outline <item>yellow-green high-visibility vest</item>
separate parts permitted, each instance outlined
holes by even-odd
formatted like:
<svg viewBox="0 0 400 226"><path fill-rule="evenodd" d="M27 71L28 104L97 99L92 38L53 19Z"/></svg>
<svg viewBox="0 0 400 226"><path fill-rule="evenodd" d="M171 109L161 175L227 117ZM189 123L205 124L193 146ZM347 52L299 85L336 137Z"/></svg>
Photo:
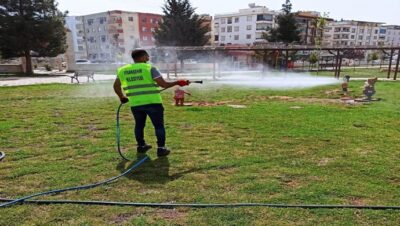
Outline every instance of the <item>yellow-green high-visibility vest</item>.
<svg viewBox="0 0 400 226"><path fill-rule="evenodd" d="M157 104L162 103L162 99L160 93L160 91L156 83L152 78L151 71L152 65L147 63L136 63L134 64L129 64L119 68L117 75L121 83L123 89L127 97L128 97L130 106L138 106L150 104Z"/></svg>

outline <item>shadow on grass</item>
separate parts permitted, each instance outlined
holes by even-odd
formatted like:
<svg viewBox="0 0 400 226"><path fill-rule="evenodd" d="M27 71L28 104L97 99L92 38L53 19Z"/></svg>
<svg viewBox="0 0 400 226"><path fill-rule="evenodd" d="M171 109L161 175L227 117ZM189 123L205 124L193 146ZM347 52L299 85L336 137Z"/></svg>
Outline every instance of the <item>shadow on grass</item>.
<svg viewBox="0 0 400 226"><path fill-rule="evenodd" d="M124 160L119 163L116 168L118 170L122 173L124 172L137 162L147 156L149 158L145 162L136 169L131 172L125 176L130 179L138 181L145 184L165 184L172 181L176 180L180 178L186 174L202 170L203 169L191 169L180 172L170 175L169 171L170 165L168 157L160 157L153 160L149 156L138 153L136 161L130 162Z"/></svg>

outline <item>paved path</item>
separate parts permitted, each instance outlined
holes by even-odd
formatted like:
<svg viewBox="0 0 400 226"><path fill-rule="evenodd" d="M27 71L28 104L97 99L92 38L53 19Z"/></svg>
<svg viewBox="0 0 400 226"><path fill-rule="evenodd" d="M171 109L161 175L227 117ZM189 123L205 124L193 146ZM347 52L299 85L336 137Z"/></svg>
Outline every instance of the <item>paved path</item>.
<svg viewBox="0 0 400 226"><path fill-rule="evenodd" d="M0 87L9 86L17 86L26 85L41 84L60 83L71 84L71 79L72 78L68 77L73 75L73 73L57 72L47 72L40 71L41 75L30 77L0 77ZM169 75L171 80L179 79L200 80L212 80L212 76L199 76L194 73L188 73L184 75L178 74L178 78L173 75ZM97 81L114 80L116 76L115 75L95 74L93 78ZM361 80L366 81L368 78L355 78L351 77L350 81ZM87 78L84 76L79 79L80 83L87 83ZM393 79L379 78L378 81L394 81ZM240 74L244 72L236 72ZM165 73L163 77L166 77ZM76 83L75 79L74 81L75 85Z"/></svg>
<svg viewBox="0 0 400 226"><path fill-rule="evenodd" d="M71 79L72 78L68 77L74 75L71 73L63 73L65 74L46 75L42 75L31 77L0 77L0 86L19 86L24 85L43 84L58 83L62 83L71 84ZM94 74L94 78L96 81L113 80L115 79L115 75ZM80 83L87 83L87 79L84 75L83 77L79 78ZM75 85L76 84L76 80L74 80Z"/></svg>

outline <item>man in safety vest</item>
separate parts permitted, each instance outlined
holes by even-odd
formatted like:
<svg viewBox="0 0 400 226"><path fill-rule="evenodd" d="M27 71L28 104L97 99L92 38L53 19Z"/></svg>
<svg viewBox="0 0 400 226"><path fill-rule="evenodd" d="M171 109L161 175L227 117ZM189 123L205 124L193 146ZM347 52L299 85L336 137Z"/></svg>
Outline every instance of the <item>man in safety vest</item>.
<svg viewBox="0 0 400 226"><path fill-rule="evenodd" d="M172 82L165 81L157 69L147 62L150 60L147 51L138 49L140 50L134 50L131 55L134 63L123 66L118 69L117 76L113 86L116 93L123 104L129 102L135 121L135 136L137 143L137 153L146 153L152 146L146 143L144 139L144 131L147 115L150 118L154 127L158 145L157 154L159 156L167 156L171 151L165 147L165 142L166 138L164 124L164 109L162 103L159 86L165 89L176 85L183 86L189 85L190 82L186 80L180 80Z"/></svg>

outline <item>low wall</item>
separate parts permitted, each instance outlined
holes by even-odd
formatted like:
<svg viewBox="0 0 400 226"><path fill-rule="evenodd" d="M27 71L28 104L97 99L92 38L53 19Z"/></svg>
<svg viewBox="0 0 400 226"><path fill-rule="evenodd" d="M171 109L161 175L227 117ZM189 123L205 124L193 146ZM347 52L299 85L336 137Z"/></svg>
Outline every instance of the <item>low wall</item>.
<svg viewBox="0 0 400 226"><path fill-rule="evenodd" d="M113 72L113 70L116 74L118 67L120 67L124 65L122 64L74 64L76 65L68 66L68 71L84 71L103 72Z"/></svg>
<svg viewBox="0 0 400 226"><path fill-rule="evenodd" d="M80 70L84 71L103 72L107 71L109 72L113 72L113 70L116 74L118 67L124 66L123 65L125 64L104 64L100 63L98 64L93 63L91 64L77 64L69 66L68 65L68 70L71 71L80 71ZM212 70L214 66L213 63L197 63L195 64L185 64L183 65L183 69L186 71L207 70ZM153 65L159 70L162 71L175 71L175 70L175 66L178 71L182 71L182 68L180 64L179 63L175 65L176 64L170 63L172 64L162 63L157 63Z"/></svg>
<svg viewBox="0 0 400 226"><path fill-rule="evenodd" d="M214 66L214 64L212 63L186 63L188 64L183 64L183 70L187 71L206 70L212 70ZM154 64L157 68L158 69L162 71L176 71L174 70L182 71L182 65L179 63L176 64L172 63L169 64L165 63L156 63L158 64ZM175 68L176 66L176 70Z"/></svg>
<svg viewBox="0 0 400 226"><path fill-rule="evenodd" d="M0 73L22 73L24 72L23 68L21 64L0 64Z"/></svg>

